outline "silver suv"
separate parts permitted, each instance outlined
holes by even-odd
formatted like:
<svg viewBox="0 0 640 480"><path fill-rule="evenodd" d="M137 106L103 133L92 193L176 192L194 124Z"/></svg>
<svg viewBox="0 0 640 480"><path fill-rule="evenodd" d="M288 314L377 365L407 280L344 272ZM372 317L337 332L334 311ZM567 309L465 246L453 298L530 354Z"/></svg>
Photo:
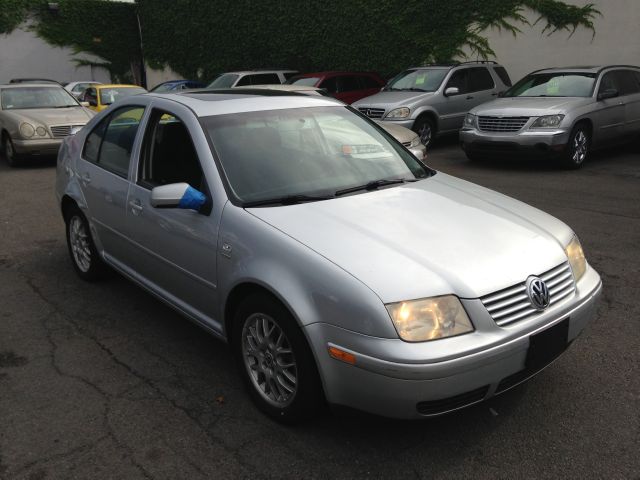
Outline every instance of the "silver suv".
<svg viewBox="0 0 640 480"><path fill-rule="evenodd" d="M240 71L223 73L218 75L206 88L229 88L241 86L261 85L272 84L283 84L287 80L297 74L298 72L294 70L253 70L249 71Z"/></svg>
<svg viewBox="0 0 640 480"><path fill-rule="evenodd" d="M356 102L352 105L368 117L386 122L391 122L413 130L418 133L424 146L428 146L436 136L457 131L462 127L465 114L474 107L496 97L512 85L505 68L493 62L467 62L462 64L439 65L411 68L397 75L377 94Z"/></svg>
<svg viewBox="0 0 640 480"><path fill-rule="evenodd" d="M640 137L640 67L624 66L607 66L603 67L581 67L553 68L536 71L528 75L507 91L504 97L475 108L466 116L464 127L460 134L461 143L469 159L474 159L502 154L513 155L513 153L559 156L568 168L578 168L585 162L591 149Z"/></svg>

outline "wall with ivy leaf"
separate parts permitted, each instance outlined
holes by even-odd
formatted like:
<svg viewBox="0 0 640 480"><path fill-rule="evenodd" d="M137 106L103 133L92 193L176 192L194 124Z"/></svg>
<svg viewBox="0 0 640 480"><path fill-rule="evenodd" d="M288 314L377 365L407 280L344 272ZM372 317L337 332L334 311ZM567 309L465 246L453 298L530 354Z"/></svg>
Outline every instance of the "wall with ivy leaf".
<svg viewBox="0 0 640 480"><path fill-rule="evenodd" d="M468 53L473 56L490 57L494 52L482 32L491 27L515 34L522 25L528 28L524 14L529 10L535 12L546 32L558 30L591 29L598 12L590 5L577 6L554 0L289 0L270 1L238 0L231 2L224 0L138 0L141 15L146 58L154 66L168 66L186 77L212 78L216 73L235 69L285 67L306 71L329 69L374 70L386 75L393 74L410 65L431 61L444 61Z"/></svg>

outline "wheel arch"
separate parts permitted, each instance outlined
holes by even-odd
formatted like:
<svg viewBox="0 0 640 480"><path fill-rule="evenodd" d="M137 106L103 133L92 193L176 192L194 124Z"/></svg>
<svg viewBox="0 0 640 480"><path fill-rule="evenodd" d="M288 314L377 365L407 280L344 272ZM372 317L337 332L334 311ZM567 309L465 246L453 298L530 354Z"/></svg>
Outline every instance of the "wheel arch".
<svg viewBox="0 0 640 480"><path fill-rule="evenodd" d="M427 118L431 120L434 126L434 137L439 130L439 122L438 115L434 110L427 109L420 112L416 118L414 122L414 127L422 119Z"/></svg>

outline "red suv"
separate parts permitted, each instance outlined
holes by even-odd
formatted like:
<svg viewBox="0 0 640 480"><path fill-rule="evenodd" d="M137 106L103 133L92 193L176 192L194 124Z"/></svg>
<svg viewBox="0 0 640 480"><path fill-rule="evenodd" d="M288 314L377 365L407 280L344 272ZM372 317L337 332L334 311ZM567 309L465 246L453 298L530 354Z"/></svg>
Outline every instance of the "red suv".
<svg viewBox="0 0 640 480"><path fill-rule="evenodd" d="M377 73L357 72L327 71L325 72L309 73L297 75L289 79L286 83L290 84L312 86L324 89L333 97L345 103L350 104L358 100L376 94L386 83Z"/></svg>

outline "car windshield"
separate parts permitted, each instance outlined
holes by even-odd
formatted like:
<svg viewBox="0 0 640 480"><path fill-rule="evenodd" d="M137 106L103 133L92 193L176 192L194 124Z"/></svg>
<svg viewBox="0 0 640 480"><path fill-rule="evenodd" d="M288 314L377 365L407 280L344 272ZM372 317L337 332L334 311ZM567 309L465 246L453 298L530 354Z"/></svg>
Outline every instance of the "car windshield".
<svg viewBox="0 0 640 480"><path fill-rule="evenodd" d="M117 101L137 94L146 93L146 90L142 88L126 87L110 87L106 88L100 89L100 103L103 105L110 105Z"/></svg>
<svg viewBox="0 0 640 480"><path fill-rule="evenodd" d="M209 88L231 88L234 84L237 79L238 79L239 75L235 74L220 74L213 82L208 85Z"/></svg>
<svg viewBox="0 0 640 480"><path fill-rule="evenodd" d="M593 91L596 75L589 73L557 72L550 73L530 74L518 82L505 93L503 97L590 97Z"/></svg>
<svg viewBox="0 0 640 480"><path fill-rule="evenodd" d="M170 91L176 85L173 83L165 83L163 84L157 85L157 86L150 90L150 92L158 93Z"/></svg>
<svg viewBox="0 0 640 480"><path fill-rule="evenodd" d="M376 188L388 180L400 183L428 177L432 172L404 149L370 122L344 106L273 110L204 117L202 123L213 144L229 184L236 197L244 204L299 196L320 197L332 197L342 190L363 186L358 192ZM370 183L374 188L365 188Z"/></svg>
<svg viewBox="0 0 640 480"><path fill-rule="evenodd" d="M78 102L62 87L58 86L50 87L30 87L8 88L0 90L2 110L27 109L52 108L62 108L75 107L79 106Z"/></svg>
<svg viewBox="0 0 640 480"><path fill-rule="evenodd" d="M306 86L315 86L320 79L317 77L294 77L285 82L287 84Z"/></svg>
<svg viewBox="0 0 640 480"><path fill-rule="evenodd" d="M407 70L399 74L390 81L384 89L386 91L421 91L432 92L437 90L441 84L449 69L443 68L427 68L425 69L419 69Z"/></svg>

